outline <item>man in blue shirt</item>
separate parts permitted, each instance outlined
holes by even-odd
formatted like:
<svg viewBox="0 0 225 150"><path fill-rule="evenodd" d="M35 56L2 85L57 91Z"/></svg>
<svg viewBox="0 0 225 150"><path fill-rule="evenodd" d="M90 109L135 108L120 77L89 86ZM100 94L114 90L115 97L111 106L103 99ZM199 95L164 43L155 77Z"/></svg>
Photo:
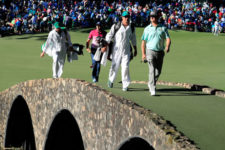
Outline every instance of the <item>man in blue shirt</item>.
<svg viewBox="0 0 225 150"><path fill-rule="evenodd" d="M150 93L152 96L156 95L156 83L160 75L162 67L164 55L164 51L169 52L170 48L171 41L167 28L159 24L158 23L158 19L159 17L156 11L154 11L150 13L150 18L151 24L146 27L142 36L142 46L141 44L142 52L142 61L146 60L148 61L149 71L149 80L148 85ZM165 44L166 42L166 46L165 48Z"/></svg>

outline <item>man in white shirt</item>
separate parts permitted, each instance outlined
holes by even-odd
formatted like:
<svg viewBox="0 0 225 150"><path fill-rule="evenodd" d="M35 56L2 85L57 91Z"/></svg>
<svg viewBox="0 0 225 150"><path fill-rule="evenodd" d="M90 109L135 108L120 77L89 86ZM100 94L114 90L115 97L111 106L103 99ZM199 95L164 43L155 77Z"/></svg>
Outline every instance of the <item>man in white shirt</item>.
<svg viewBox="0 0 225 150"><path fill-rule="evenodd" d="M130 57L132 53L130 47L130 40L134 48L134 56L138 55L137 54L136 41L136 36L134 27L132 32L132 28L130 24L130 16L128 12L124 11L122 14L122 21L118 30L116 32L115 29L115 24L111 27L110 31L106 36L106 40L108 43L112 40L114 40L114 43L112 51L112 62L111 67L109 73L108 87L111 88L113 87L113 83L115 79L120 65L121 65L121 72L122 80L123 88L122 86L123 91L127 91L130 83L129 67Z"/></svg>
<svg viewBox="0 0 225 150"><path fill-rule="evenodd" d="M220 26L218 20L218 18L214 23L214 35L218 36L219 34L219 30Z"/></svg>
<svg viewBox="0 0 225 150"><path fill-rule="evenodd" d="M59 22L56 22L54 25L55 29L52 30L49 34L46 42L42 49L43 51L40 56L40 57L44 57L45 52L46 53L51 57L53 58L53 67L52 65L53 73L53 78L60 78L63 72L63 68L65 61L68 47L71 51L73 49L69 33L65 30L67 28L63 27L60 27ZM63 31L64 30L66 31Z"/></svg>

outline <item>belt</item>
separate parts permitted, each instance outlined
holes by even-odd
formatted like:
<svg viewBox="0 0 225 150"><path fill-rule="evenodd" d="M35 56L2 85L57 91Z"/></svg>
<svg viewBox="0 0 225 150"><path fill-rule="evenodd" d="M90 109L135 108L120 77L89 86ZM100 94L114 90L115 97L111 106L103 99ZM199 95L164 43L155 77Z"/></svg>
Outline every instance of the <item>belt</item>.
<svg viewBox="0 0 225 150"><path fill-rule="evenodd" d="M152 51L159 53L164 52L163 50L153 50L149 49Z"/></svg>

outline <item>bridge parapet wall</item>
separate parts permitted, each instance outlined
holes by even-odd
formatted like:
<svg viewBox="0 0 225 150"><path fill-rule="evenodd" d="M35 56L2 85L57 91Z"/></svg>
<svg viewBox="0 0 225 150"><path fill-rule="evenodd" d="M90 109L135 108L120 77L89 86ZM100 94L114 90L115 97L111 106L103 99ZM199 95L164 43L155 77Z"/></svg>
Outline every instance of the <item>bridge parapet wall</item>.
<svg viewBox="0 0 225 150"><path fill-rule="evenodd" d="M40 80L32 80L20 83L0 93L0 120L1 124L0 129L0 135L4 139L0 142L4 142L5 138L8 118L12 104L18 95L21 95L27 103L31 116L35 138L36 148L38 150L44 149L45 142L50 127L56 115L59 111L64 109L69 110L76 120L80 130L85 150L117 150L123 142L133 137L139 137L147 141L155 150L180 150L184 149L193 150L197 149L196 146L191 143L190 140L177 131L172 125L161 117L149 110L145 109L130 101L118 96L113 95L113 94L94 85L84 81L73 79L42 79Z"/></svg>

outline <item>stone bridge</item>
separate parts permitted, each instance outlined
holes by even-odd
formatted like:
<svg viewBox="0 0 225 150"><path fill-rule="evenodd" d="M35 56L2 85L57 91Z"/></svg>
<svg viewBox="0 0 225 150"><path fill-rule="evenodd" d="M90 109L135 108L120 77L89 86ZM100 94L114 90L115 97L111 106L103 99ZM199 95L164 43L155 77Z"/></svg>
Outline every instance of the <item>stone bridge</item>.
<svg viewBox="0 0 225 150"><path fill-rule="evenodd" d="M28 150L65 150L69 149L88 150L173 150L180 150L189 149L194 150L199 149L190 140L181 133L177 131L175 127L170 123L151 111L143 108L132 102L121 97L116 96L92 84L81 80L71 79L41 79L39 80L32 80L20 83L0 93L0 139L1 149L16 147Z"/></svg>

